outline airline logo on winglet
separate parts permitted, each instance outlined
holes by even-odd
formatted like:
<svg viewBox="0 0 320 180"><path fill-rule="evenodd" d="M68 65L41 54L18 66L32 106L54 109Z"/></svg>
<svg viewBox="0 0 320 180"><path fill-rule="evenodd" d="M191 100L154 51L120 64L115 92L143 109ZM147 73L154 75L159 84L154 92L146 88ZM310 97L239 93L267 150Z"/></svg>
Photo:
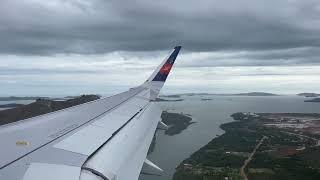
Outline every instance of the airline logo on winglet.
<svg viewBox="0 0 320 180"><path fill-rule="evenodd" d="M165 81L168 75L169 74L172 67L181 48L181 46L176 46L174 49L174 50L165 63L161 68L152 81Z"/></svg>

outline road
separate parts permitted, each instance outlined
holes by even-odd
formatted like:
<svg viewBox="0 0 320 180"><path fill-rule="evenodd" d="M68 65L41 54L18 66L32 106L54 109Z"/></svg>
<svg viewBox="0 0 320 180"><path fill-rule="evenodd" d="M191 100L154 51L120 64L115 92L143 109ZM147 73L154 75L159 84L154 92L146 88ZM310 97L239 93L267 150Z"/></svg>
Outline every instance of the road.
<svg viewBox="0 0 320 180"><path fill-rule="evenodd" d="M268 136L263 136L259 142L255 147L253 151L249 156L244 162L243 166L240 169L240 174L243 178L244 180L248 180L247 176L245 172L245 169L246 167L252 159L256 152L263 142L267 137Z"/></svg>
<svg viewBox="0 0 320 180"><path fill-rule="evenodd" d="M305 138L310 139L315 141L315 145L313 146L319 146L320 144L320 140L312 137L300 134L296 133L289 132L285 131L281 131L281 132L286 133L292 135L298 136L302 138Z"/></svg>

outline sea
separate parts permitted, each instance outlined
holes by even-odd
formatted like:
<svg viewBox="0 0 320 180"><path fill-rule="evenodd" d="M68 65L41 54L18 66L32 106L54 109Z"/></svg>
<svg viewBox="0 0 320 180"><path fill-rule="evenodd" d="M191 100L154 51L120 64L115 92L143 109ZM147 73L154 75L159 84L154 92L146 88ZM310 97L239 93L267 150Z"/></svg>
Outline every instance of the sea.
<svg viewBox="0 0 320 180"><path fill-rule="evenodd" d="M184 96L180 97L185 101L169 102L159 102L159 104L163 110L167 110L173 112L183 113L191 115L195 123L191 125L181 133L173 136L165 135L163 131L158 130L156 134L156 143L154 151L148 155L148 159L164 170L163 176L145 175L141 174L139 180L171 180L175 171L175 169L181 162L214 138L224 133L219 127L221 124L233 121L233 119L229 116L236 112L279 113L285 112L292 113L320 113L320 103L304 102L307 98L293 95L275 96L220 96L197 95L193 96ZM209 101L203 101L202 98L213 98Z"/></svg>

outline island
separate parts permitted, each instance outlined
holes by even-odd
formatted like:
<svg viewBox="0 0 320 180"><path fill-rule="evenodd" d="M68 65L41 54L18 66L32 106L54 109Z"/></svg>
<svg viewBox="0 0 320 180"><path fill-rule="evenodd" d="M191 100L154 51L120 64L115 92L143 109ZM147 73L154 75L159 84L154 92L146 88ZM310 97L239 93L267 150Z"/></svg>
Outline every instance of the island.
<svg viewBox="0 0 320 180"><path fill-rule="evenodd" d="M40 115L59 110L66 108L84 103L91 101L96 100L100 98L100 96L96 95L83 95L76 98L67 100L65 101L56 101L48 99L41 99L43 98L36 99L36 101L27 105L20 106L13 108L0 111L0 125L6 124L9 123L14 122L32 117Z"/></svg>
<svg viewBox="0 0 320 180"><path fill-rule="evenodd" d="M177 94L173 95L161 95L158 97L162 97L175 98L180 98L182 96L180 95Z"/></svg>
<svg viewBox="0 0 320 180"><path fill-rule="evenodd" d="M201 101L210 101L214 99L211 98L201 98Z"/></svg>
<svg viewBox="0 0 320 180"><path fill-rule="evenodd" d="M170 99L170 100L159 98L157 98L153 101L158 102L174 102L183 101L183 99Z"/></svg>
<svg viewBox="0 0 320 180"><path fill-rule="evenodd" d="M172 136L180 133L187 128L192 124L196 122L192 122L192 118L188 115L181 113L175 113L171 112L163 111L161 116L162 120L162 122L169 126L169 127L165 132L165 134Z"/></svg>
<svg viewBox="0 0 320 180"><path fill-rule="evenodd" d="M306 100L303 102L320 102L320 98L313 98L315 99Z"/></svg>
<svg viewBox="0 0 320 180"><path fill-rule="evenodd" d="M298 180L320 179L320 148L319 144L320 134L320 114L310 113L236 113L231 116L236 121L220 125L225 132L224 134L215 138L180 164L176 169L173 180L211 180L215 179L220 180L230 179L237 180L261 180L270 179L281 180L285 179Z"/></svg>
<svg viewBox="0 0 320 180"><path fill-rule="evenodd" d="M170 127L166 130L165 129L165 134L171 136L181 133L184 130L188 128L191 124L195 123L196 122L191 122L192 120L191 115L187 114L170 112L166 111L163 111L161 115L162 121L163 122ZM152 153L154 151L156 144L156 132L153 137L152 141L148 150L148 154Z"/></svg>
<svg viewBox="0 0 320 180"><path fill-rule="evenodd" d="M311 97L318 97L320 94L314 93L300 93L296 95L299 95L297 96Z"/></svg>
<svg viewBox="0 0 320 180"><path fill-rule="evenodd" d="M250 93L245 93L233 94L236 96L279 96L279 95L271 93L261 92L248 92Z"/></svg>
<svg viewBox="0 0 320 180"><path fill-rule="evenodd" d="M190 96L205 95L212 95L208 93L182 93L180 94L166 95L160 95L160 97L167 97L174 98L178 98L182 96Z"/></svg>

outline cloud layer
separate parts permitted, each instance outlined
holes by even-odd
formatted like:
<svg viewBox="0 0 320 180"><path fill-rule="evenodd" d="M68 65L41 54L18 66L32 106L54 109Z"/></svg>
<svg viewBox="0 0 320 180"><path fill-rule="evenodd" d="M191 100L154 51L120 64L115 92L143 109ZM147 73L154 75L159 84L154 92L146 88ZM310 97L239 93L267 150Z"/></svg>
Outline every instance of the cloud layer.
<svg viewBox="0 0 320 180"><path fill-rule="evenodd" d="M255 50L284 49L306 47L319 47L320 43L319 33L320 3L316 0L301 1L297 0L271 0L262 2L254 0L239 1L235 0L222 1L214 0L193 1L189 0L174 0L152 1L144 0L132 1L128 0L116 1L93 0L89 2L82 0L54 0L50 1L32 0L19 1L15 0L4 0L0 8L0 21L1 25L0 34L2 41L0 48L0 53L43 54L70 53L104 53L117 50L136 51L162 50L180 42L188 51L237 50Z"/></svg>
<svg viewBox="0 0 320 180"><path fill-rule="evenodd" d="M30 92L39 87L71 85L84 89L90 86L90 91L95 92L95 88L100 92L106 87L98 83L105 82L114 87L130 86L136 83L142 82L166 54L167 50L177 44L183 45L183 52L178 62L174 80L169 81L169 87L178 88L187 86L191 90L209 83L210 87L204 89L215 91L214 87L219 85L220 89L228 91L232 83L250 84L250 88L240 87L239 91L268 89L263 83L275 84L268 90L290 92L281 80L294 84L298 84L292 92L307 90L315 90L320 87L309 81L301 82L301 78L315 80L320 77L318 73L320 62L320 2L316 0L273 0L265 1L247 0L243 1L233 0L222 1L218 0L203 0L199 1L183 0L167 0L157 1L139 0L135 1L127 0L117 1L93 0L89 1L79 0L53 0L49 1L37 0L2 0L0 8L0 83L6 86L8 90L0 94L11 94L20 85L27 88ZM126 76L130 73L139 73L135 78ZM237 68L241 68L241 74L233 72ZM197 78L203 79L196 82L191 80ZM48 91L49 87L41 91ZM50 84L45 79L51 80Z"/></svg>

